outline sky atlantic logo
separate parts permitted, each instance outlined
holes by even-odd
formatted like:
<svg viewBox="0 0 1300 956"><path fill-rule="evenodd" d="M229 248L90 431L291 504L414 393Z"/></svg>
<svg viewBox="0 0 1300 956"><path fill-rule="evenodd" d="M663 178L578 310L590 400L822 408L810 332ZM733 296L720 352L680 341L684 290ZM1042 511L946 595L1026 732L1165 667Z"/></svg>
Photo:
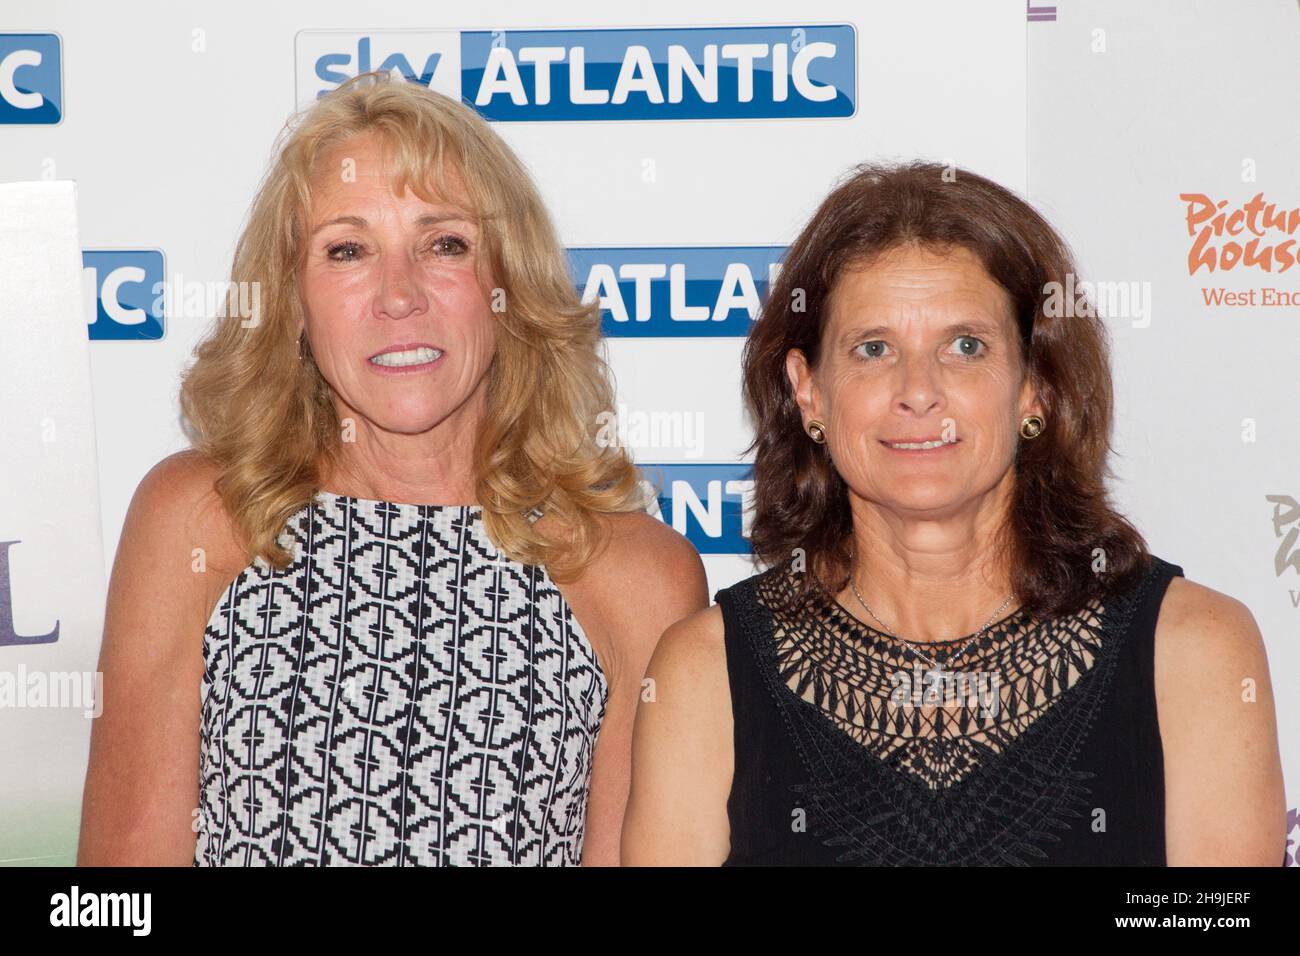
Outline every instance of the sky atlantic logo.
<svg viewBox="0 0 1300 956"><path fill-rule="evenodd" d="M56 125L63 119L62 49L60 37L55 33L39 34L0 34L0 125Z"/></svg>
<svg viewBox="0 0 1300 956"><path fill-rule="evenodd" d="M465 101L491 121L669 120L850 117L856 113L857 56L855 28L850 24L777 26L555 30L403 31L300 30L295 41L296 97L303 107L358 73L382 69Z"/></svg>
<svg viewBox="0 0 1300 956"><path fill-rule="evenodd" d="M581 299L600 304L604 335L612 337L746 337L779 270L784 246L702 247L573 247L568 250L570 269Z"/></svg>
<svg viewBox="0 0 1300 956"><path fill-rule="evenodd" d="M83 298L88 310L87 320L90 340L161 340L165 333L165 296L158 293L166 287L164 254L158 250L136 249L132 250L83 250Z"/></svg>
<svg viewBox="0 0 1300 956"><path fill-rule="evenodd" d="M754 485L751 465L746 463L655 463L640 465L645 481L658 490L655 506L650 511L687 538L700 554L750 554L749 531L752 517Z"/></svg>
<svg viewBox="0 0 1300 956"><path fill-rule="evenodd" d="M59 641L59 621L55 620L51 629L43 633L33 634L18 634L14 615L14 594L10 571L10 550L12 546L20 544L18 540L0 541L0 647L21 645L50 644Z"/></svg>

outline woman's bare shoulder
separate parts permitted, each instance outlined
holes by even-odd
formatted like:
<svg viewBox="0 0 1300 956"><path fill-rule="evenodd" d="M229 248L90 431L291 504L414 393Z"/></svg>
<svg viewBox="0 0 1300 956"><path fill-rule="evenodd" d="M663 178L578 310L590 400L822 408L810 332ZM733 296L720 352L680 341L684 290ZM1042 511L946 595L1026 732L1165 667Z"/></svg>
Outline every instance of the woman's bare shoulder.
<svg viewBox="0 0 1300 956"><path fill-rule="evenodd" d="M693 719L701 719L707 714L719 721L730 715L730 694L727 675L727 657L721 608L715 604L682 618L664 631L647 668L647 676L652 677L660 687L674 689L678 692L670 695L675 708L681 708L693 715Z"/></svg>
<svg viewBox="0 0 1300 956"><path fill-rule="evenodd" d="M1244 603L1226 594L1180 576L1174 576L1170 581L1162 601L1157 622L1157 654L1162 647L1167 652L1201 657L1206 661L1218 660L1225 664L1242 657L1254 657L1257 651L1262 651L1262 637L1252 613Z"/></svg>
<svg viewBox="0 0 1300 956"><path fill-rule="evenodd" d="M669 652L679 657L716 658L724 652L724 624L721 606L712 604L681 619L665 632L661 644L671 645Z"/></svg>
<svg viewBox="0 0 1300 956"><path fill-rule="evenodd" d="M171 454L153 466L140 481L129 507L123 530L123 544L127 546L158 546L168 549L174 559L185 555L187 566L207 568L222 577L234 575L247 564L245 549L239 543L234 524L215 487L220 471L219 465L193 449Z"/></svg>
<svg viewBox="0 0 1300 956"><path fill-rule="evenodd" d="M628 512L597 515L601 538L596 554L577 580L560 588L590 638L598 645L598 652L612 668L639 676L661 636L670 626L708 605L707 579L701 558L692 544L678 532L646 512Z"/></svg>
<svg viewBox="0 0 1300 956"><path fill-rule="evenodd" d="M702 568L698 552L685 536L661 520L644 511L603 513L598 516L610 533L610 543L617 557L625 559L631 558L644 565L663 564L675 570Z"/></svg>
<svg viewBox="0 0 1300 956"><path fill-rule="evenodd" d="M1266 733L1273 717L1272 692L1264 640L1252 613L1242 602L1206 586L1175 576L1169 583L1159 611L1155 636L1155 687L1161 731L1168 752L1183 743L1204 749L1211 738L1218 737L1237 745L1251 733Z"/></svg>
<svg viewBox="0 0 1300 956"><path fill-rule="evenodd" d="M1277 865L1285 855L1285 805L1273 693L1264 641L1253 614L1241 601L1198 583L1175 576L1163 597L1156 629L1155 686L1166 790L1166 837L1170 865Z"/></svg>
<svg viewBox="0 0 1300 956"><path fill-rule="evenodd" d="M627 512L603 516L612 531L609 549L598 559L610 585L607 590L608 597L632 617L646 613L648 603L655 608L656 617L662 622L660 634L669 626L708 605L707 578L702 560L697 550L686 537L659 519L645 512Z"/></svg>

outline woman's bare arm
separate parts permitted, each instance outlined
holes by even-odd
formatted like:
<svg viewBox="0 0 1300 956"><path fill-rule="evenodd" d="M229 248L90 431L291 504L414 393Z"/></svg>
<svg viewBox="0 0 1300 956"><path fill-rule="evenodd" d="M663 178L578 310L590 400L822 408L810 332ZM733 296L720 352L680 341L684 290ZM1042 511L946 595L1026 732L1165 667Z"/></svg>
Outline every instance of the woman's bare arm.
<svg viewBox="0 0 1300 956"><path fill-rule="evenodd" d="M733 728L721 610L716 605L691 616L669 628L661 637L646 674L653 682L654 700L642 699L637 709L632 752L632 788L623 828L622 857L623 865L719 865L728 857L730 840L727 806L734 764Z"/></svg>
<svg viewBox="0 0 1300 956"><path fill-rule="evenodd" d="M687 539L652 516L640 513L618 516L611 541L585 587L593 599L586 601L586 619L593 622L589 637L598 640L604 653L601 663L610 682L608 699L594 754L583 847L583 864L617 866L620 862L620 839L630 786L633 724L646 668L660 636L671 624L708 605L706 576L699 554Z"/></svg>
<svg viewBox="0 0 1300 956"><path fill-rule="evenodd" d="M110 579L99 668L103 674L103 712L94 722L83 800L78 865L190 865L196 848L195 814L198 804L199 692L202 669L202 638L206 619L222 585L238 573L229 568L230 542L215 510L211 469L192 453L179 453L159 463L141 480L128 511Z"/></svg>
<svg viewBox="0 0 1300 956"><path fill-rule="evenodd" d="M1164 598L1157 626L1155 663L1159 723L1165 757L1167 861L1169 865L1230 865L1281 866L1285 852L1285 802L1271 683L1262 637L1250 611L1237 600L1181 578L1173 578Z"/></svg>

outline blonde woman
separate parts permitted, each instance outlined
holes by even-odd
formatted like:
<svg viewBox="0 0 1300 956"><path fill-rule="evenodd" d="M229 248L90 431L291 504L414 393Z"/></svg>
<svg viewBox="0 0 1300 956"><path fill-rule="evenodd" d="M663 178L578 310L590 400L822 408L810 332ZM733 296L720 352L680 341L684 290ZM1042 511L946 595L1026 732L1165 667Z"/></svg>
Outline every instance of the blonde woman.
<svg viewBox="0 0 1300 956"><path fill-rule="evenodd" d="M687 541L643 511L643 483L623 451L598 444L599 414L613 406L595 310L579 303L548 215L520 161L476 113L456 101L382 75L363 75L317 102L289 126L236 251L232 280L260 284L262 311L256 322L220 320L184 377L180 400L195 446L158 464L142 481L128 512L111 578L102 654L106 707L93 732L79 851L81 864L264 865L616 865L629 772L631 726L645 665L662 630L708 603L702 563Z"/></svg>

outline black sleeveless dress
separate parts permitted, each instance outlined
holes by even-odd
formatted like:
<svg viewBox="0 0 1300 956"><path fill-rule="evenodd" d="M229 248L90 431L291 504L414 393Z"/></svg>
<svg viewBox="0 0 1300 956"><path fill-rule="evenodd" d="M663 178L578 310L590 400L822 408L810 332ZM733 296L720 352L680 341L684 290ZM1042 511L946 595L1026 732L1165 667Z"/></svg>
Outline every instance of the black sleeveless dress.
<svg viewBox="0 0 1300 956"><path fill-rule="evenodd" d="M1038 622L1019 609L993 625L947 668L944 660L962 649L969 637L924 646L934 668L903 644L861 622L833 599L818 592L796 608L797 572L780 565L720 591L734 723L735 768L728 806L732 850L723 865L1165 865L1163 756L1154 689L1154 633L1162 596L1181 568L1153 556L1143 580L1124 593L1111 593L1074 615Z"/></svg>

